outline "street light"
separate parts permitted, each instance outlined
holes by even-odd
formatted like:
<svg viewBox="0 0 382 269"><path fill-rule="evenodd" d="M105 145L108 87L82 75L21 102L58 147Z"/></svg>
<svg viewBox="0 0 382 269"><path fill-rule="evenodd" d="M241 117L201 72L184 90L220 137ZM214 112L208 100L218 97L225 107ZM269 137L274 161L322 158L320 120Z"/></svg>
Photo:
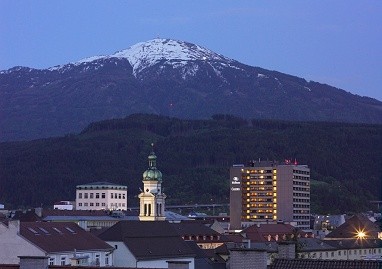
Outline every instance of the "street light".
<svg viewBox="0 0 382 269"><path fill-rule="evenodd" d="M365 239L366 235L366 231L365 233L364 229L358 229L360 230L356 230L356 234L355 235L357 239Z"/></svg>

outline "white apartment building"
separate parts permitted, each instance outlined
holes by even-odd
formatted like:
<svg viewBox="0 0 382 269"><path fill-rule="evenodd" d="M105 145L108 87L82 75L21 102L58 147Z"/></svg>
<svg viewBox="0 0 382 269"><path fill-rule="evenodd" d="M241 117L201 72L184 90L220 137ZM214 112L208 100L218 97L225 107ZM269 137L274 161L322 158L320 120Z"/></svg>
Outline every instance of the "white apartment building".
<svg viewBox="0 0 382 269"><path fill-rule="evenodd" d="M115 184L107 182L93 182L95 183L90 183L76 186L76 209L79 210L127 210L127 186Z"/></svg>

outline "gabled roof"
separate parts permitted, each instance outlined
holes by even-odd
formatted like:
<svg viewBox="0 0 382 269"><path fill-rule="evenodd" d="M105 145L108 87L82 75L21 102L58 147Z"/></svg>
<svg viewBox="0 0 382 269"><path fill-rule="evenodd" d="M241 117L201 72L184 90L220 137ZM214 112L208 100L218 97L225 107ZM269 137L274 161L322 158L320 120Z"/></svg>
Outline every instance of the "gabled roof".
<svg viewBox="0 0 382 269"><path fill-rule="evenodd" d="M378 232L382 232L381 231L377 224L376 224L371 221L365 216L361 214L357 214L350 218L344 223L327 235L324 239L329 239L333 238L335 239L356 238L358 231L364 231L365 235L365 238L378 238Z"/></svg>
<svg viewBox="0 0 382 269"><path fill-rule="evenodd" d="M208 227L200 222L194 221L183 221L179 223L171 223L171 224L174 229L178 234L178 235L183 237L186 239L191 236L194 237L190 240L195 240L198 242L226 242L230 241L223 235ZM195 237L197 236L198 238Z"/></svg>
<svg viewBox="0 0 382 269"><path fill-rule="evenodd" d="M292 269L290 268L297 269L353 269L351 268L358 269L380 269L382 265L381 261L357 260L320 260L298 259L275 259L275 260L269 269Z"/></svg>
<svg viewBox="0 0 382 269"><path fill-rule="evenodd" d="M138 260L144 260L178 257L194 257L195 255L194 251L190 248L167 221L120 221L98 236L103 240L108 241L116 241L123 242Z"/></svg>
<svg viewBox="0 0 382 269"><path fill-rule="evenodd" d="M53 222L20 222L20 235L28 240L41 249L49 253L56 252L62 252L78 250L78 251L85 250L103 250L105 251L113 249L110 245L88 232L87 232L74 223L69 222L65 223Z"/></svg>
<svg viewBox="0 0 382 269"><path fill-rule="evenodd" d="M297 229L293 226L289 224L284 224L279 223L275 224L263 224L253 225L243 230L242 233L246 235L246 238L250 239L253 242L279 241L283 240L284 235L288 237L297 232L298 236L303 237L307 237L309 234ZM270 240L267 239L270 235Z"/></svg>

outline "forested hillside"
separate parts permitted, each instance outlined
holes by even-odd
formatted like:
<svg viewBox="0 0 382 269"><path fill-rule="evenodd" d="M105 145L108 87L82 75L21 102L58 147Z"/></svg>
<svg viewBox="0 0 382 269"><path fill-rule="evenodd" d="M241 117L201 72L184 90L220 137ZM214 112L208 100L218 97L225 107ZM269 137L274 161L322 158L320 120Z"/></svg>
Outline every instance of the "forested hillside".
<svg viewBox="0 0 382 269"><path fill-rule="evenodd" d="M232 164L243 163L253 159L272 160L296 159L300 164L308 164L311 169L312 179L312 212L323 213L353 212L369 209L369 200L377 200L381 195L382 155L382 125L374 125L315 122L292 122L261 120L249 121L227 115L216 115L210 120L187 120L151 115L134 114L124 119L109 120L91 124L81 134L26 142L0 143L0 202L9 207L51 206L57 200L75 200L75 185L98 181L106 181L128 185L129 191L129 206L136 206L138 201L137 195L142 184L142 174L147 168L147 157L151 149L150 143L154 142L158 169L162 170L164 191L168 195L167 204L189 204L210 202L217 203L229 203L229 168Z"/></svg>

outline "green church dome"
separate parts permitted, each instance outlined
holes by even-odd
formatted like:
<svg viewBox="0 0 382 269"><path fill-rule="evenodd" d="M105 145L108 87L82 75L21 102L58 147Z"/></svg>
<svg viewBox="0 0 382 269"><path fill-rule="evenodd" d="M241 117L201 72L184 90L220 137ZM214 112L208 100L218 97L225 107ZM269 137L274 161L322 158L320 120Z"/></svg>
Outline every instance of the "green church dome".
<svg viewBox="0 0 382 269"><path fill-rule="evenodd" d="M156 160L157 158L153 150L148 157L149 164L149 168L143 173L143 180L150 181L154 181L152 180L158 181L162 181L162 174L156 167Z"/></svg>

